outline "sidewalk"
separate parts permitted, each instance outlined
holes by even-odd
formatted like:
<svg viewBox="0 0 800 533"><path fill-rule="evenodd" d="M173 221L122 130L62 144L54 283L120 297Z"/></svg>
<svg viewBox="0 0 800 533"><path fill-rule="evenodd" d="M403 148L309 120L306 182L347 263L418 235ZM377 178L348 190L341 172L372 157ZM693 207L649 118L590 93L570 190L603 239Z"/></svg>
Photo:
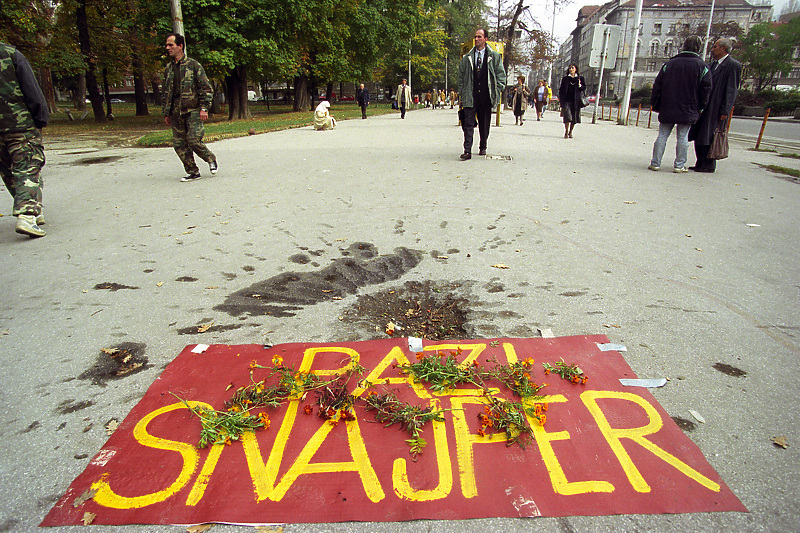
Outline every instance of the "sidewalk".
<svg viewBox="0 0 800 533"><path fill-rule="evenodd" d="M190 343L245 344L363 340L381 333L343 318L358 296L312 304L300 302L289 315L233 315L214 309L233 293L282 274L318 271L359 243L369 243L382 255L404 247L422 252L422 261L395 281L359 286L358 295L370 294L411 281L447 282L467 301L468 326L474 337L530 337L549 327L557 336L603 334L628 348L625 358L639 377L671 379L653 394L671 415L686 420L687 433L751 513L644 515L523 520L497 519L426 523L434 532L530 531L794 531L800 494L800 421L796 415L800 386L792 371L800 354L797 256L800 251L798 183L758 167L758 163L797 167L799 161L747 150L736 141L714 175L647 171L656 131L585 119L567 140L557 112L548 111L540 123L529 110L524 126L514 126L513 114L503 114L501 128L492 128L488 148L490 157L459 161L463 141L455 110L421 110L339 123L335 131L317 132L310 127L212 143L220 165L219 174L191 183L179 182L183 170L172 149L48 149L44 193L47 237L33 241L15 234L9 196L0 214L0 252L8 265L1 272L0 344L2 416L0 524L14 531L31 531L106 440L104 425L113 417L121 421L168 362ZM97 386L88 374L103 356L101 350L124 342L140 344L146 363L135 371ZM410 523L287 525L285 532L417 532L421 525ZM176 527L126 526L113 531L174 532ZM720 363L746 371L741 378L722 373ZM672 167L674 136L667 145L663 167ZM777 448L769 439L786 434L790 448ZM215 526L215 531L252 531L234 526ZM215 328L197 334L196 326L213 322ZM535 446L529 447L530 461L541 460ZM700 412L706 423L696 422L688 409Z"/></svg>

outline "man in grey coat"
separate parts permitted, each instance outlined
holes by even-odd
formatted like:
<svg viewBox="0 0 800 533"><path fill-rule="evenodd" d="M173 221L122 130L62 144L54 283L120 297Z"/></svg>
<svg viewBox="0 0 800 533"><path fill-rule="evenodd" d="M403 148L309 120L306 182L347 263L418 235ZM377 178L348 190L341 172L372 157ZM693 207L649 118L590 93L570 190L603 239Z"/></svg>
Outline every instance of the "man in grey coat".
<svg viewBox="0 0 800 533"><path fill-rule="evenodd" d="M732 41L723 38L716 41L711 50L712 56L714 60L711 65L712 87L710 99L700 118L692 127L689 133L689 140L694 141L697 160L696 165L688 168L697 172L713 173L716 168L716 161L707 157L716 128L726 128L728 117L732 111L737 94L741 79L742 65L730 56Z"/></svg>
<svg viewBox="0 0 800 533"><path fill-rule="evenodd" d="M462 59L459 66L459 93L461 97L462 110L459 114L464 135L464 153L460 156L462 160L470 160L476 121L479 131L479 155L486 155L492 109L496 106L506 85L506 75L500 54L486 45L486 30L477 29L474 38L475 45Z"/></svg>

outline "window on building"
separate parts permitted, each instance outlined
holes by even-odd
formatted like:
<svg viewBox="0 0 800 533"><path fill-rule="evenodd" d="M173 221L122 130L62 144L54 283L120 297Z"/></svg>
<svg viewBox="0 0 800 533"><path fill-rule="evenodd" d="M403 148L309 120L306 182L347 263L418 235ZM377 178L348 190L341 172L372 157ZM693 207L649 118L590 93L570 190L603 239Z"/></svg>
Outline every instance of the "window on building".
<svg viewBox="0 0 800 533"><path fill-rule="evenodd" d="M676 33L676 24L674 23L669 25L668 34L669 35L675 35Z"/></svg>
<svg viewBox="0 0 800 533"><path fill-rule="evenodd" d="M665 56L670 57L674 54L674 50L673 52L674 47L673 43L670 39L664 44L663 51Z"/></svg>
<svg viewBox="0 0 800 533"><path fill-rule="evenodd" d="M662 30L662 24L660 23L654 23L652 33L654 35L660 35Z"/></svg>
<svg viewBox="0 0 800 533"><path fill-rule="evenodd" d="M657 57L659 54L660 42L657 40L653 40L650 45L650 49L649 56L652 57Z"/></svg>
<svg viewBox="0 0 800 533"><path fill-rule="evenodd" d="M646 70L649 72L655 72L657 69L657 62L653 60L649 60L646 64Z"/></svg>

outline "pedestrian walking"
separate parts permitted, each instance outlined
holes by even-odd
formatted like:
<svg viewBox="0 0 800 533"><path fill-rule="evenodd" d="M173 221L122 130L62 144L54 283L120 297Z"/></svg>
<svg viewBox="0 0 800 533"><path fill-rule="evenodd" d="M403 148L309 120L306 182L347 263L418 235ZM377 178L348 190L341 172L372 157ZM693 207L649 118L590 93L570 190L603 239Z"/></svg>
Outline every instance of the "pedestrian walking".
<svg viewBox="0 0 800 533"><path fill-rule="evenodd" d="M690 36L685 40L682 52L672 58L662 66L654 81L651 98L652 109L658 113L659 127L658 136L654 144L652 158L648 169L655 171L660 170L661 164L667 141L673 129L676 128L676 154L673 171L677 173L688 171L686 167L689 129L699 119L702 109L706 107L711 93L712 81L710 70L699 54L702 47L702 39L698 36Z"/></svg>
<svg viewBox="0 0 800 533"><path fill-rule="evenodd" d="M470 160L475 127L477 124L479 132L479 155L486 155L492 110L497 104L506 85L506 75L500 55L486 44L486 30L481 28L474 33L474 46L461 60L459 67L459 93L462 107L460 115L464 138L462 160Z"/></svg>
<svg viewBox="0 0 800 533"><path fill-rule="evenodd" d="M517 124L521 126L523 123L524 114L527 108L530 91L525 84L525 77L521 75L517 77L517 84L512 89L513 94L512 103L512 107L515 118L515 125Z"/></svg>
<svg viewBox="0 0 800 533"><path fill-rule="evenodd" d="M40 226L45 224L42 212L42 193L43 183L40 173L45 161L41 129L47 126L49 119L48 105L28 61L23 54L10 45L0 42L0 135L0 173L7 189L14 199L12 214L17 217L15 232L32 237L41 237L47 234Z"/></svg>
<svg viewBox="0 0 800 533"><path fill-rule="evenodd" d="M733 41L729 39L724 38L716 41L712 47L711 54L714 60L710 67L712 79L712 86L710 98L698 121L693 125L689 133L689 140L694 142L695 154L697 159L696 164L689 169L697 172L714 173L716 168L716 160L707 157L714 136L715 130L727 128L727 120L733 109L741 79L742 64L729 55Z"/></svg>
<svg viewBox="0 0 800 533"><path fill-rule="evenodd" d="M581 122L581 113L580 111L583 106L582 101L586 88L585 79L578 74L577 64L569 64L567 75L562 78L559 90L559 102L565 127L564 138L573 138L572 134L575 124Z"/></svg>
<svg viewBox="0 0 800 533"><path fill-rule="evenodd" d="M358 90L357 97L358 104L361 109L362 113L362 119L366 119L367 117L366 111L369 104L370 98L369 91L365 87L364 83L361 83Z"/></svg>
<svg viewBox="0 0 800 533"><path fill-rule="evenodd" d="M165 123L172 126L174 149L184 166L187 175L180 180L186 182L202 178L194 157L195 153L208 164L212 175L216 174L218 169L216 156L209 150L203 141L204 133L203 121L208 120L208 110L212 102L213 91L202 66L197 61L186 56L184 36L172 32L167 36L166 51L171 59L164 69L162 92L163 111Z"/></svg>
<svg viewBox="0 0 800 533"><path fill-rule="evenodd" d="M401 119L404 119L406 114L406 108L412 103L411 96L411 91L410 87L407 83L407 79L403 79L401 84L398 87L396 95L396 100L398 105L401 112Z"/></svg>
<svg viewBox="0 0 800 533"><path fill-rule="evenodd" d="M537 88L534 89L533 96L534 104L537 116L537 121L540 121L545 109L549 102L552 95L550 90L547 86L545 80L539 80Z"/></svg>

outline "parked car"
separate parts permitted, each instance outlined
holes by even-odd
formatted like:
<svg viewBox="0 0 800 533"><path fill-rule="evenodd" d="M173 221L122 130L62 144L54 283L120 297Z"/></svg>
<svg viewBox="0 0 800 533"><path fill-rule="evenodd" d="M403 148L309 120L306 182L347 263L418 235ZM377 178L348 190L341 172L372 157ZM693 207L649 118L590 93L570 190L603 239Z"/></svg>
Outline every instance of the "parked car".
<svg viewBox="0 0 800 533"><path fill-rule="evenodd" d="M351 101L355 100L355 96L351 95L344 95L340 97L340 100L345 101Z"/></svg>
<svg viewBox="0 0 800 533"><path fill-rule="evenodd" d="M596 100L597 96L595 95L590 95L589 97L588 95L588 100L590 103L594 103Z"/></svg>
<svg viewBox="0 0 800 533"><path fill-rule="evenodd" d="M113 98L109 101L112 103L124 103L124 100L117 98Z"/></svg>

